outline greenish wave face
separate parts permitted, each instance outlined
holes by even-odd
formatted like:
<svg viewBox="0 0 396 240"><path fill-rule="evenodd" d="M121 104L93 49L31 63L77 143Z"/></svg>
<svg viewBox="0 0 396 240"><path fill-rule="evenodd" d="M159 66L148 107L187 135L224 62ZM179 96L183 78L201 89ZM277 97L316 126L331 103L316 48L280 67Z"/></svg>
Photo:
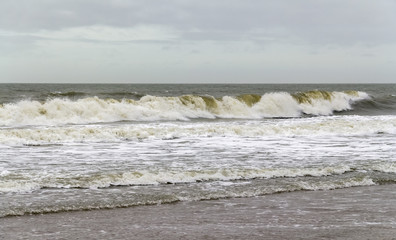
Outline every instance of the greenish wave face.
<svg viewBox="0 0 396 240"><path fill-rule="evenodd" d="M322 91L317 90L313 90L311 91L305 92L301 92L293 94L292 95L295 100L300 103L307 103L311 104L312 102L312 100L324 100L331 101L333 96L332 92Z"/></svg>
<svg viewBox="0 0 396 240"><path fill-rule="evenodd" d="M251 107L255 104L259 102L261 100L261 96L260 95L252 94L245 94L237 96L237 98L239 101L244 102L247 106Z"/></svg>

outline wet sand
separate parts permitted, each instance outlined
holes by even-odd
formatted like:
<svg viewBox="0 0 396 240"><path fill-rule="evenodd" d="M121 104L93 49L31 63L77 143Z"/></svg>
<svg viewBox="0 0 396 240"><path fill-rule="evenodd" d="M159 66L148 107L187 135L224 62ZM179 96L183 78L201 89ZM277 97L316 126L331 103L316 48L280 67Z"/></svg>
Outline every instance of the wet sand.
<svg viewBox="0 0 396 240"><path fill-rule="evenodd" d="M360 187L327 191L305 191L277 194L251 198L242 198L180 203L107 210L72 212L4 218L0 219L0 239L360 239L396 239L396 185L381 185L383 186Z"/></svg>

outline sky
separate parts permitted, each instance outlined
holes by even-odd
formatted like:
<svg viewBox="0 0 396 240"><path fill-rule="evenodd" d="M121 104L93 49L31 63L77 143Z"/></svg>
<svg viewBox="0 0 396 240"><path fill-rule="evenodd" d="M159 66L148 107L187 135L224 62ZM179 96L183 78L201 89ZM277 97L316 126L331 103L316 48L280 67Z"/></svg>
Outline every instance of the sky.
<svg viewBox="0 0 396 240"><path fill-rule="evenodd" d="M0 0L0 83L396 83L396 0Z"/></svg>

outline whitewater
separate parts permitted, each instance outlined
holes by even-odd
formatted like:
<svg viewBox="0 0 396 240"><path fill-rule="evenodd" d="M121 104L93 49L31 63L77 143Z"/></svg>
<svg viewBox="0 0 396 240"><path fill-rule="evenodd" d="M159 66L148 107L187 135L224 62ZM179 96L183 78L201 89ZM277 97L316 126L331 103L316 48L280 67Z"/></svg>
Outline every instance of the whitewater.
<svg viewBox="0 0 396 240"><path fill-rule="evenodd" d="M252 197L284 192L329 190L333 189L390 184L396 183L396 85L71 85L29 84L2 84L0 90L0 203L0 217L29 214L101 209L238 197Z"/></svg>
<svg viewBox="0 0 396 240"><path fill-rule="evenodd" d="M211 96L200 96L188 95L172 97L144 96L138 100L128 99L103 99L96 97L83 98L73 101L66 98L58 98L48 99L42 102L36 101L24 100L14 103L3 104L0 108L0 126L48 125L98 123L124 121L146 121L181 120L185 121L200 118L212 119L219 118L233 118L256 119L280 117L299 117L303 115L331 115L335 112L351 110L353 103L370 98L367 93L354 91L342 92L309 91L292 95L286 92L268 93L261 96L247 94L234 97L230 96L225 96L218 98Z"/></svg>

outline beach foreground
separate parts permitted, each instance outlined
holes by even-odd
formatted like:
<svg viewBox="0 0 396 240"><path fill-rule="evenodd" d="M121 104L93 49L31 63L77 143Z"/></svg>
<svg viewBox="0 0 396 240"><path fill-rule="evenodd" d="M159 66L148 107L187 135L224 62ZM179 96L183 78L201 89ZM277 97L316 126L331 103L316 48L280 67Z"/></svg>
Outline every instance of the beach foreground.
<svg viewBox="0 0 396 240"><path fill-rule="evenodd" d="M396 206L394 202L396 195L396 185L387 185L320 191L302 191L269 195L251 198L240 198L203 201L182 202L174 204L166 204L155 206L144 206L107 210L81 211L50 214L0 218L0 239L7 239L396 239Z"/></svg>

